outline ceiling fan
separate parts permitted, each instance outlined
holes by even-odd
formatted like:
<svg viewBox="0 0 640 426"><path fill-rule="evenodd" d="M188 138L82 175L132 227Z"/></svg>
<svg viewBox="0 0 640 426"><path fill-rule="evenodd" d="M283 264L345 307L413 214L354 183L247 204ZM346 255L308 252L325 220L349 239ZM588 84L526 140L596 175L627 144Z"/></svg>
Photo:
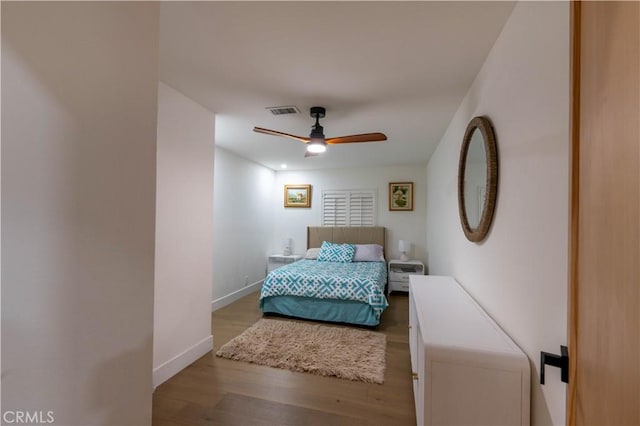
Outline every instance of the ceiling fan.
<svg viewBox="0 0 640 426"><path fill-rule="evenodd" d="M310 114L316 121L312 128L309 137L298 136L273 130L258 127L254 127L254 131L260 133L284 137L300 141L308 145L305 157L317 155L325 151L328 144L356 143L361 142L379 142L386 141L387 137L382 133L372 133L326 138L323 132L323 126L320 125L319 118L325 118L326 108L317 106L310 109Z"/></svg>

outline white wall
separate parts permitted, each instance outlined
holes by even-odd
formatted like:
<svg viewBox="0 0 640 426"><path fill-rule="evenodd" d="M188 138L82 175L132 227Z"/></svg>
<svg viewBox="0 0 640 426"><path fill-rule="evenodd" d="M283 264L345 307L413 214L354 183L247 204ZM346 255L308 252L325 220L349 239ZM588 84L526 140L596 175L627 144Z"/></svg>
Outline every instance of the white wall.
<svg viewBox="0 0 640 426"><path fill-rule="evenodd" d="M157 188L154 329L154 386L158 385L212 349L210 306L212 274L213 234L214 131L214 114L162 82L159 84L158 107Z"/></svg>
<svg viewBox="0 0 640 426"><path fill-rule="evenodd" d="M216 237L214 244L214 253L213 308L216 309L235 300L233 294L240 296L244 289L254 290L265 276L267 257L274 220L272 191L274 178L274 171L270 169L245 159L220 147L216 147L214 199L214 233Z"/></svg>
<svg viewBox="0 0 640 426"><path fill-rule="evenodd" d="M569 159L569 6L568 2L524 2L518 3L428 165L427 182L427 228L429 259L432 274L452 275L466 288L527 354L532 364L532 424L563 424L565 420L565 385L560 382L558 369L549 368L545 387L540 386L538 376L540 351L559 353L559 345L566 344L567 298ZM477 245L466 240L459 222L456 188L459 150L467 123L475 115L487 115L492 121L496 132L499 155L499 180L497 204L492 228L485 242Z"/></svg>
<svg viewBox="0 0 640 426"><path fill-rule="evenodd" d="M426 165L405 165L399 166L301 171L277 171L273 191L274 208L275 212L274 231L270 249L274 253L282 253L282 240L289 237L293 239L293 253L304 254L306 250L306 226L320 226L321 214L321 196L323 190L345 189L375 189L377 193L377 225L387 227L387 259L399 258L398 240L402 239L412 241L411 258L426 261L426 226L425 219L427 202L425 197ZM414 211L388 211L388 183L404 181L414 181ZM283 188L285 184L312 184L312 203L310 209L292 208L283 208Z"/></svg>
<svg viewBox="0 0 640 426"><path fill-rule="evenodd" d="M50 410L58 425L142 425L151 423L151 361L152 357L157 97L158 5L153 3L43 3L2 2L2 396L2 410L43 411L45 421Z"/></svg>

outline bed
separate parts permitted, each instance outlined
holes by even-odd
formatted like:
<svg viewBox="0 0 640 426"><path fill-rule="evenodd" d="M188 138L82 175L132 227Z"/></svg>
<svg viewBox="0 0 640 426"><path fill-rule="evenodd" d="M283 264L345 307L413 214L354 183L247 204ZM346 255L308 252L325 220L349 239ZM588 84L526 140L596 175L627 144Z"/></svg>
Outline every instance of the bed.
<svg viewBox="0 0 640 426"><path fill-rule="evenodd" d="M385 260L360 262L332 262L304 259L271 271L266 277L261 290L260 306L264 314L277 314L307 319L370 326L375 326L379 324L382 313L388 305L384 290L387 280L387 270ZM385 247L385 227L307 227L307 248L320 248L323 242L343 244L376 244Z"/></svg>

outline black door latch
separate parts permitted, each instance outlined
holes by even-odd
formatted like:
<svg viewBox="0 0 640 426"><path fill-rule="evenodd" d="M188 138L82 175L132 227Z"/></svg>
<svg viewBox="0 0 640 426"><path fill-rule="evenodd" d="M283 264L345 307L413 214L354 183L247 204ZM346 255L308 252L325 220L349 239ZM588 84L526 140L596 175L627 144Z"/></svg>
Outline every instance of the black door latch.
<svg viewBox="0 0 640 426"><path fill-rule="evenodd" d="M561 370L561 381L565 383L569 383L569 361L568 350L566 346L561 346L561 355L554 354L546 352L541 352L540 373L540 384L545 384L545 364L548 365L560 368Z"/></svg>

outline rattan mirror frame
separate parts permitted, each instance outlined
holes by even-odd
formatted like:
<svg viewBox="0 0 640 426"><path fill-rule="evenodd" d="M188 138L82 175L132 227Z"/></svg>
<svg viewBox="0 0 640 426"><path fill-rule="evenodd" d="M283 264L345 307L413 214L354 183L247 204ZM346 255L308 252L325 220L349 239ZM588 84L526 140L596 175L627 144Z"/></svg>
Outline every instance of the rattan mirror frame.
<svg viewBox="0 0 640 426"><path fill-rule="evenodd" d="M492 222L497 199L498 183L498 158L497 145L494 131L490 121L487 117L481 116L477 116L470 121L465 132L460 152L458 172L458 204L460 220L464 233L468 240L477 243L483 241L486 237L490 229ZM471 228L468 220L465 206L464 183L467 156L472 135L476 129L480 131L483 138L487 164L486 195L483 206L482 214L477 228Z"/></svg>

